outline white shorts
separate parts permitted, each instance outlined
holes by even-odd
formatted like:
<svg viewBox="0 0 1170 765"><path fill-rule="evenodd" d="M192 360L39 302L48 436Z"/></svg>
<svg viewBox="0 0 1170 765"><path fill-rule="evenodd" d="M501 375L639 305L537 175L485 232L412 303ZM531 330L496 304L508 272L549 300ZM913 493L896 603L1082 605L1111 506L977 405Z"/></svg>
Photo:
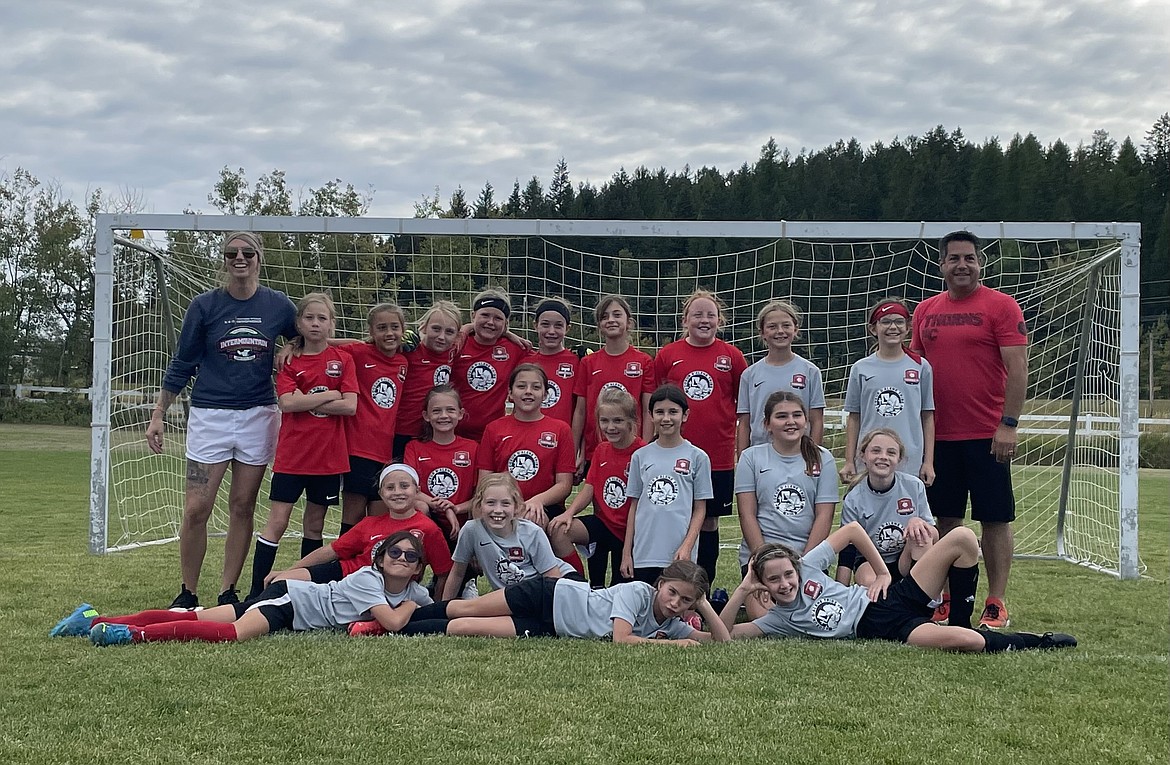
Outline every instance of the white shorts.
<svg viewBox="0 0 1170 765"><path fill-rule="evenodd" d="M186 459L203 464L216 464L234 460L247 465L266 466L273 460L280 424L280 413L276 404L239 410L191 407L189 415L186 448Z"/></svg>

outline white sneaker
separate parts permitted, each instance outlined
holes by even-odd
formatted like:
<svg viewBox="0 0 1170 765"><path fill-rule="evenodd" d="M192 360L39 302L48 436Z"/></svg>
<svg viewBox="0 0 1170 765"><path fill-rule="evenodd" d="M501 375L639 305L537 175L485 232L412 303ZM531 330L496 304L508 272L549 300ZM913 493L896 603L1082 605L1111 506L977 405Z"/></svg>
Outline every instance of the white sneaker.
<svg viewBox="0 0 1170 765"><path fill-rule="evenodd" d="M473 578L467 582L461 594L461 599L469 600L480 597L476 578Z"/></svg>
<svg viewBox="0 0 1170 765"><path fill-rule="evenodd" d="M588 545L574 545L577 552L581 559L585 560L591 557L596 551L597 544L595 542Z"/></svg>

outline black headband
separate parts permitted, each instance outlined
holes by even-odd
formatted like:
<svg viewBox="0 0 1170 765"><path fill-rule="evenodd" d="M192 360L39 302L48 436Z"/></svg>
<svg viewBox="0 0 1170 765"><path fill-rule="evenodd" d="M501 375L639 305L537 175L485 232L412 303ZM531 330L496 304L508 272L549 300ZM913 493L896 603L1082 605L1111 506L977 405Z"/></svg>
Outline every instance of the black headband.
<svg viewBox="0 0 1170 765"><path fill-rule="evenodd" d="M480 298L473 303L473 312L477 311L483 308L494 308L500 310L507 319L510 316L511 308L507 301L499 297L493 296L486 296Z"/></svg>
<svg viewBox="0 0 1170 765"><path fill-rule="evenodd" d="M542 314L549 311L553 311L561 315L565 320L567 324L571 324L570 312L567 306L563 303L553 300L545 300L540 303L535 310L534 317L538 320Z"/></svg>

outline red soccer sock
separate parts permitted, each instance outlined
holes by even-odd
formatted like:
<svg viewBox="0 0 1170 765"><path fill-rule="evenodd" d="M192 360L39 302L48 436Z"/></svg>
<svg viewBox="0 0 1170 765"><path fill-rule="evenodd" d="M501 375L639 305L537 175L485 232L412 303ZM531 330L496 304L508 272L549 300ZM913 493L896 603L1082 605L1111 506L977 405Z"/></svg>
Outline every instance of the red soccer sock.
<svg viewBox="0 0 1170 765"><path fill-rule="evenodd" d="M122 616L110 616L102 615L94 618L90 625L98 623L121 624L133 626L144 626L168 622L191 621L197 620L197 612L191 611L173 611L161 609L155 609Z"/></svg>
<svg viewBox="0 0 1170 765"><path fill-rule="evenodd" d="M135 635L135 642L180 641L233 642L237 640L237 631L234 623L228 623L204 621L181 620L153 624L140 628L141 636Z"/></svg>
<svg viewBox="0 0 1170 765"><path fill-rule="evenodd" d="M580 574L584 575L585 571L584 566L577 551L574 549L567 555L562 558L565 562L569 564Z"/></svg>

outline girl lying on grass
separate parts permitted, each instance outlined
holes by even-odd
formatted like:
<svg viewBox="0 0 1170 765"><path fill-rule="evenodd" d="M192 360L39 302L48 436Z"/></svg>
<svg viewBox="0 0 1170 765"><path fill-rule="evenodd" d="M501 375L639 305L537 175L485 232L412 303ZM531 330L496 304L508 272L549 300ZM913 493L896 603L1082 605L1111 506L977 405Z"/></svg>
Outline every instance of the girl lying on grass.
<svg viewBox="0 0 1170 765"><path fill-rule="evenodd" d="M343 628L350 623L373 618L387 631L397 632L405 626L418 606L433 603L425 589L412 579L426 566L421 542L409 532L403 531L390 535L374 549L372 565L365 567L337 582L322 584L292 580L274 582L256 598L240 603L196 611L149 610L125 616L100 616L92 606L85 603L51 629L50 636L88 636L95 645L169 641L241 642L271 632L289 629L296 631Z"/></svg>

